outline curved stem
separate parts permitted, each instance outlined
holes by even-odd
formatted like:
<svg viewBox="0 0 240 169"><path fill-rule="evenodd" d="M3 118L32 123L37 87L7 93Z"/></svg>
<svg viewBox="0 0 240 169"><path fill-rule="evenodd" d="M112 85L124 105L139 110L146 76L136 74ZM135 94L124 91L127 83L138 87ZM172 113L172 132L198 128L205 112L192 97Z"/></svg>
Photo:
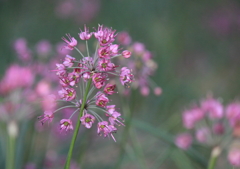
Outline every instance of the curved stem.
<svg viewBox="0 0 240 169"><path fill-rule="evenodd" d="M219 156L221 152L221 151L220 147L214 147L212 151L210 159L208 165L208 169L214 169L217 161L217 159Z"/></svg>
<svg viewBox="0 0 240 169"><path fill-rule="evenodd" d="M70 163L71 159L74 146L77 136L80 126L81 122L79 119L82 117L84 109L85 104L87 100L87 96L92 82L92 80L91 78L88 82L85 93L83 99L82 104L80 110L80 111L77 122L74 132L70 146L68 153L67 159L65 165L64 169L69 169L70 167Z"/></svg>

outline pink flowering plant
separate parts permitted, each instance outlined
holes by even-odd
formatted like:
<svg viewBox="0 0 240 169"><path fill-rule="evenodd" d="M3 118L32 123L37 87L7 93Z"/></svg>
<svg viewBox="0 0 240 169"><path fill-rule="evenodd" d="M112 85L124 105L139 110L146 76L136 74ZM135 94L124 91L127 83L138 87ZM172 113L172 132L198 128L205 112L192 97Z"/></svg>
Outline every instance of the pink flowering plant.
<svg viewBox="0 0 240 169"><path fill-rule="evenodd" d="M64 48L71 51L75 50L79 53L80 57L78 58L68 55L67 54L62 63L56 64L56 74L59 79L59 83L62 87L58 92L61 101L65 102L69 105L60 108L54 111L45 111L40 120L43 123L47 121L50 122L53 120L55 113L65 108L75 108L75 110L68 119L62 119L60 122L60 126L61 130L69 131L74 129L74 132L69 150L68 156L65 165L65 169L69 169L73 149L79 129L81 124L88 129L92 127L96 123L96 128L98 135L102 135L105 137L111 137L115 142L116 140L113 135L117 130L117 126L124 125L121 117L121 113L116 110L114 105L110 105L110 97L115 93L116 85L109 80L115 76L119 78L120 83L124 86L129 87L134 77L129 68L120 66L113 63L114 58L124 56L118 44L113 44L117 35L115 30L99 25L97 29L91 33L85 25L83 30L80 30L79 37L81 41L85 41L86 45L85 44L86 51L84 55L78 47L78 41L69 34L62 38L65 43ZM88 42L90 38L95 38L97 41L96 49L92 54L88 47ZM77 118L77 123L74 125L71 120L73 117ZM105 116L108 120L104 120Z"/></svg>
<svg viewBox="0 0 240 169"><path fill-rule="evenodd" d="M129 58L126 63L126 60L120 58L118 59L119 63L127 65L130 67L134 75L134 81L132 85L134 89L138 89L139 90L141 95L146 97L150 94L151 88L153 92L156 96L157 96L161 95L162 91L162 89L152 80L151 76L153 76L156 71L158 66L154 59L152 52L149 51L143 43L139 42L133 42L131 36L126 32L120 32L118 35L117 40L121 45L125 46L128 50L124 50L123 49L122 54L125 58ZM129 92L127 88L123 89L124 94L128 94Z"/></svg>
<svg viewBox="0 0 240 169"><path fill-rule="evenodd" d="M233 166L240 167L240 144L239 140L240 134L240 102L235 102L231 103L224 107L224 106L219 99L216 99L210 96L200 102L200 106L195 105L191 108L184 111L182 115L182 119L184 127L189 131L176 136L175 142L176 146L184 150L188 149L194 141L204 146L209 147L212 149L211 157L209 161L208 169L212 169L216 165L216 161L220 154L224 152L228 151L228 159L229 163Z"/></svg>

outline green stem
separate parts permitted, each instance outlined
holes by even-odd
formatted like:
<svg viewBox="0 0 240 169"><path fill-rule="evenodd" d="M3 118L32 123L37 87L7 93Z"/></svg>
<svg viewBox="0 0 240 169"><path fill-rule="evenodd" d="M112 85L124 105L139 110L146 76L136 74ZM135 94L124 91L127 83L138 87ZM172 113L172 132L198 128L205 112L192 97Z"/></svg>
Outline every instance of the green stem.
<svg viewBox="0 0 240 169"><path fill-rule="evenodd" d="M14 153L15 147L15 139L16 138L12 137L9 136L8 148L6 165L6 169L13 169L14 167L14 162L15 158L14 154L16 153Z"/></svg>
<svg viewBox="0 0 240 169"><path fill-rule="evenodd" d="M80 110L80 111L77 122L74 132L70 146L68 153L67 159L65 165L64 169L69 169L70 167L70 163L71 159L74 146L77 136L80 126L81 122L79 119L82 117L85 104L87 100L87 96L92 82L92 80L91 78L88 82L85 93L83 99L82 104Z"/></svg>
<svg viewBox="0 0 240 169"><path fill-rule="evenodd" d="M221 151L220 147L214 147L212 151L210 159L208 165L208 169L214 169L217 161L217 159L219 156L221 152Z"/></svg>
<svg viewBox="0 0 240 169"><path fill-rule="evenodd" d="M11 121L10 123L9 121L8 128L8 143L7 154L6 165L6 169L14 169L15 161L15 147L16 139L18 132L18 130L17 125L15 121Z"/></svg>

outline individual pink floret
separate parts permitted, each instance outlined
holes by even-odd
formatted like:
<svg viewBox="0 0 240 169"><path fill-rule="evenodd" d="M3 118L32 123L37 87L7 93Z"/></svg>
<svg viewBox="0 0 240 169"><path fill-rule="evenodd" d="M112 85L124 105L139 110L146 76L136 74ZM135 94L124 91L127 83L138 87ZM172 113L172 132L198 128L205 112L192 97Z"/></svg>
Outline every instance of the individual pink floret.
<svg viewBox="0 0 240 169"><path fill-rule="evenodd" d="M120 77L120 81L122 84L123 85L127 87L129 87L129 85L133 80L133 75L129 69L127 67L123 67L122 69L121 67Z"/></svg>
<svg viewBox="0 0 240 169"><path fill-rule="evenodd" d="M122 56L125 58L127 58L131 57L131 52L127 50L125 50L122 52Z"/></svg>
<svg viewBox="0 0 240 169"><path fill-rule="evenodd" d="M101 46L98 50L98 56L101 58L105 59L109 59L113 56L117 55L118 53L118 48L119 46L115 44L113 45L102 47Z"/></svg>
<svg viewBox="0 0 240 169"><path fill-rule="evenodd" d="M76 45L77 47L77 40L73 37L70 36L70 34L66 34L66 36L67 36L69 40L68 40L64 37L62 37L62 41L63 39L67 45L63 47L66 49L73 50Z"/></svg>
<svg viewBox="0 0 240 169"><path fill-rule="evenodd" d="M201 128L197 130L196 133L196 139L201 143L205 143L209 140L210 134L210 132L208 128Z"/></svg>
<svg viewBox="0 0 240 169"><path fill-rule="evenodd" d="M117 35L115 34L116 30L112 30L111 28L103 28L103 25L99 25L98 28L98 29L95 33L94 31L95 38L97 38L101 46L106 46L112 43L115 39L115 38Z"/></svg>
<svg viewBox="0 0 240 169"><path fill-rule="evenodd" d="M38 43L36 46L36 50L38 54L38 55L45 56L49 54L51 50L52 47L49 41L47 40L43 40L39 42Z"/></svg>
<svg viewBox="0 0 240 169"><path fill-rule="evenodd" d="M96 95L96 100L97 98L96 103L96 105L102 107L106 107L106 106L109 101L109 100L106 96L106 95L100 92L99 91Z"/></svg>
<svg viewBox="0 0 240 169"><path fill-rule="evenodd" d="M98 69L101 71L107 71L105 72L110 71L116 70L114 69L116 68L115 64L110 61L111 60L105 59L101 59L98 63Z"/></svg>
<svg viewBox="0 0 240 169"><path fill-rule="evenodd" d="M188 129L192 129L198 121L199 121L204 117L204 113L200 108L196 107L185 111L183 114L182 118L184 126Z"/></svg>
<svg viewBox="0 0 240 169"><path fill-rule="evenodd" d="M232 149L228 154L228 159L231 165L238 167L240 167L240 149Z"/></svg>
<svg viewBox="0 0 240 169"><path fill-rule="evenodd" d="M102 88L105 84L106 80L106 76L100 73L95 73L92 77L93 82L96 88L98 89Z"/></svg>
<svg viewBox="0 0 240 169"><path fill-rule="evenodd" d="M111 116L109 115L110 114L114 113L115 111L115 105L110 105L106 106L106 108L107 112L108 112L110 113L108 114L106 113L106 116Z"/></svg>
<svg viewBox="0 0 240 169"><path fill-rule="evenodd" d="M154 89L154 93L157 97L158 96L162 94L162 89L159 87L155 87Z"/></svg>
<svg viewBox="0 0 240 169"><path fill-rule="evenodd" d="M208 98L208 99L202 101L201 103L201 107L204 112L208 114L209 118L214 119L219 119L223 117L223 107L221 103L219 101L212 98Z"/></svg>
<svg viewBox="0 0 240 169"><path fill-rule="evenodd" d="M240 103L238 102L234 102L236 103L232 103L227 106L226 111L226 115L231 125L231 126L235 126L239 121L240 123Z"/></svg>
<svg viewBox="0 0 240 169"><path fill-rule="evenodd" d="M62 64L56 64L56 69L57 67L56 71L57 71L56 75L59 76L65 76L66 72L66 69L64 65Z"/></svg>
<svg viewBox="0 0 240 169"><path fill-rule="evenodd" d="M118 32L117 39L117 40L120 44L125 45L129 45L130 44L132 40L129 34L127 33L129 32L120 32L119 34Z"/></svg>
<svg viewBox="0 0 240 169"><path fill-rule="evenodd" d="M108 125L108 122L107 121L103 121L98 123L98 128L97 132L100 136L102 131L103 135L104 133L104 137L106 137L110 135L111 135L111 136L115 142L116 142L116 141L112 133L116 132L117 130L117 128L112 125Z"/></svg>
<svg viewBox="0 0 240 169"><path fill-rule="evenodd" d="M84 30L83 32L80 28L81 33L79 33L79 36L81 40L87 40L91 38L92 34L93 33L89 33L89 29L85 27L87 26L85 24L84 26Z"/></svg>
<svg viewBox="0 0 240 169"><path fill-rule="evenodd" d="M69 119L62 119L60 122L60 130L64 130L68 131L69 130L73 130L73 128L72 121Z"/></svg>
<svg viewBox="0 0 240 169"><path fill-rule="evenodd" d="M104 88L104 92L109 95L111 95L116 92L114 91L116 87L116 85L108 83Z"/></svg>
<svg viewBox="0 0 240 169"><path fill-rule="evenodd" d="M145 86L144 86L140 88L140 91L143 96L148 96L150 92L149 87Z"/></svg>
<svg viewBox="0 0 240 169"><path fill-rule="evenodd" d="M176 137L175 142L176 146L177 146L182 149L185 150L186 150L191 146L192 142L192 136L190 134L186 133L181 133L183 134L180 134Z"/></svg>
<svg viewBox="0 0 240 169"><path fill-rule="evenodd" d="M54 113L51 111L44 111L44 114L43 115L38 117L38 119L43 118L39 121L43 124L47 121L52 122L52 121L54 117Z"/></svg>
<svg viewBox="0 0 240 169"><path fill-rule="evenodd" d="M122 115L118 112L114 111L109 118L109 120L110 124L114 126L114 125L118 124L116 125L123 125L124 127L124 124L119 120L118 119L118 118L122 120L120 117Z"/></svg>
<svg viewBox="0 0 240 169"><path fill-rule="evenodd" d="M69 55L66 55L65 59L63 63L64 66L68 67L72 67L74 63L75 60L77 60L73 57Z"/></svg>
<svg viewBox="0 0 240 169"><path fill-rule="evenodd" d="M68 87L64 88L63 88L59 91L58 92L58 93L61 98L62 99L67 101L71 101L71 100L75 99L76 95L76 91L72 88L66 88Z"/></svg>
<svg viewBox="0 0 240 169"><path fill-rule="evenodd" d="M88 128L91 128L93 123L94 123L95 119L95 117L89 114L86 114L80 118L81 123L82 121L82 126L83 124L86 128L90 129Z"/></svg>

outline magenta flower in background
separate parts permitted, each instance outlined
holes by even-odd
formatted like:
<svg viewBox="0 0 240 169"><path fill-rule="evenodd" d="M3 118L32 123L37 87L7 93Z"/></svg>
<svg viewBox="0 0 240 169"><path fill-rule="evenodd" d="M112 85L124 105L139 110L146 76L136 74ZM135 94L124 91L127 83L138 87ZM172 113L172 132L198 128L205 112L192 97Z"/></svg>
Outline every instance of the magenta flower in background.
<svg viewBox="0 0 240 169"><path fill-rule="evenodd" d="M162 89L152 80L150 76L152 76L156 70L157 69L157 65L153 59L153 56L151 52L147 50L144 44L139 42L132 42L131 38L127 32L120 32L117 37L118 42L128 48L122 52L122 55L126 58L128 58L128 60L119 59L118 61L123 64L128 65L129 69L134 76L134 80L130 78L133 84L132 86L139 89L140 90L140 94L144 96L148 96L150 93L151 89L156 96L158 96L162 94ZM126 89L122 90L123 91L123 95L129 94L129 92L126 87ZM123 76L122 83L124 83L124 78ZM127 83L125 83L125 84L127 88Z"/></svg>
<svg viewBox="0 0 240 169"><path fill-rule="evenodd" d="M191 146L192 142L192 136L190 134L186 133L181 133L183 134L180 134L176 137L175 142L176 145L180 148L184 150L186 150Z"/></svg>
<svg viewBox="0 0 240 169"><path fill-rule="evenodd" d="M231 165L238 167L240 167L240 149L236 149L238 148L230 150L230 152L228 154L228 159Z"/></svg>

